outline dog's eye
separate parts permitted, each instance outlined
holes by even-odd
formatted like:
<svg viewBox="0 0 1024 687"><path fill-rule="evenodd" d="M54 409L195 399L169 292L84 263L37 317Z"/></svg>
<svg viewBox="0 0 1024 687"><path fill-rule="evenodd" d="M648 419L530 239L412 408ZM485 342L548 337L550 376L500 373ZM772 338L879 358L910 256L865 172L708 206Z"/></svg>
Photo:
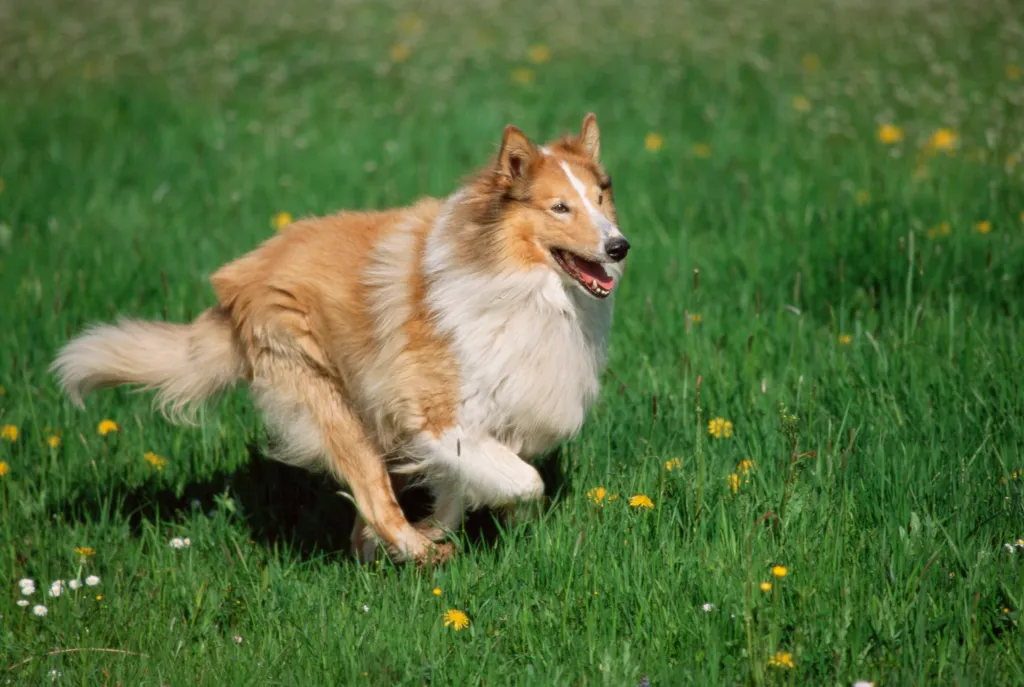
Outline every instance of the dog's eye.
<svg viewBox="0 0 1024 687"><path fill-rule="evenodd" d="M559 202L552 207L551 210L556 213L560 214L564 214L569 212L568 206L563 203Z"/></svg>
<svg viewBox="0 0 1024 687"><path fill-rule="evenodd" d="M603 204L603 191L600 191L598 197L598 202L599 206Z"/></svg>

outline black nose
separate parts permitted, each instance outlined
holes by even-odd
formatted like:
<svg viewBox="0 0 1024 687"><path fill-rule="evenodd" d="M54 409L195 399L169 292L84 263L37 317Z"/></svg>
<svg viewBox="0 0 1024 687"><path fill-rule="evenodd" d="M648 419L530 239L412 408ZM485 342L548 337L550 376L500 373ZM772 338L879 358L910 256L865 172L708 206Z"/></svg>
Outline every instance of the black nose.
<svg viewBox="0 0 1024 687"><path fill-rule="evenodd" d="M616 237L608 240L605 244L605 252L611 259L617 262L622 261L626 256L629 250L630 246L629 242L623 237Z"/></svg>

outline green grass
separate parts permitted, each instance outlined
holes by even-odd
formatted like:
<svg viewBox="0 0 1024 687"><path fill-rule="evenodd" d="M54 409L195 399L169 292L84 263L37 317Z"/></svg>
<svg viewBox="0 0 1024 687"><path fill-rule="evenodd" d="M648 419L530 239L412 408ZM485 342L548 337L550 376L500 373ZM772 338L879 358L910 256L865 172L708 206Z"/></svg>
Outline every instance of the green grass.
<svg viewBox="0 0 1024 687"><path fill-rule="evenodd" d="M16 684L98 684L637 685L780 684L1023 684L1024 548L1011 555L1002 546L1024 535L1024 178L1024 78L1024 10L1018 3L932 4L904 1L760 3L753 0L602 2L584 8L557 0L527 14L520 3L498 2L487 12L459 2L406 17L406 5L326 2L123 3L16 2L0 25L0 423L19 427L19 439L0 443L9 472L0 479L0 681ZM457 560L430 573L389 563L361 568L344 554L352 509L331 484L263 459L265 428L242 390L208 406L197 429L167 425L143 395L120 390L98 393L81 412L62 398L46 367L69 335L118 313L182 321L214 302L206 276L272 233L270 217L393 205L447 192L493 151L507 122L541 139L576 127L588 109L597 112L623 226L634 247L620 294L604 390L583 431L547 464L549 504L535 520L500 526L478 515ZM553 52L527 85L511 81L534 42ZM98 574L101 584L48 600L50 580ZM46 618L16 606L20 577L35 578ZM924 151L931 132L946 127L959 135L954 155ZM464 609L472 625L456 633L441 621L447 608ZM902 126L906 138L892 147L876 140L885 121ZM706 423L717 416L734 423L731 438L711 438ZM728 477L748 457L756 466L733 494ZM390 65L389 48L404 40L410 59ZM775 651L792 652L793 669L769 666ZM160 472L143 461L148 450L169 459ZM634 494L650 496L654 510L629 509ZM101 438L96 425L108 417L121 431ZM660 152L644 149L649 131L664 136ZM790 571L763 594L775 563ZM603 506L587 500L594 486L608 490ZM187 551L168 547L175 535L192 539ZM75 546L97 550L81 568Z"/></svg>

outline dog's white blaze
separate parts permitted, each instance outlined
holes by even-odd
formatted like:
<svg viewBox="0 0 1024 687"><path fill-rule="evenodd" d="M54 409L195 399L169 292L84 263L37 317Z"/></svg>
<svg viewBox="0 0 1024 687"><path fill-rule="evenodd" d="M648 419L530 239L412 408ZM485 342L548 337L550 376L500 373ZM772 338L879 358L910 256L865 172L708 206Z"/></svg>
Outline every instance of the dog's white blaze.
<svg viewBox="0 0 1024 687"><path fill-rule="evenodd" d="M583 206L600 234L603 241L613 237L621 236L619 229L601 212L588 199L585 185L572 173L568 164L564 161L559 162L570 183L579 196Z"/></svg>

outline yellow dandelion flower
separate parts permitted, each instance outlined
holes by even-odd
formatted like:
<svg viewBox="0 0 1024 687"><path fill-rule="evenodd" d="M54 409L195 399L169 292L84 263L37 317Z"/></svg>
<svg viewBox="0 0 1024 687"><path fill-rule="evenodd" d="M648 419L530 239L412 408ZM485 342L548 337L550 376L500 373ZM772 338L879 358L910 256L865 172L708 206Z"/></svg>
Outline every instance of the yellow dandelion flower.
<svg viewBox="0 0 1024 687"><path fill-rule="evenodd" d="M404 35L414 35L420 33L423 23L419 16L411 13L406 13L400 18L399 27L399 31Z"/></svg>
<svg viewBox="0 0 1024 687"><path fill-rule="evenodd" d="M760 583L760 590L766 593L772 591L772 583L768 581L764 581Z"/></svg>
<svg viewBox="0 0 1024 687"><path fill-rule="evenodd" d="M698 143L692 146L692 153L695 158L707 159L712 156L712 149L710 145L706 143Z"/></svg>
<svg viewBox="0 0 1024 687"><path fill-rule="evenodd" d="M96 601L101 601L103 600L103 596L102 595L98 595L95 597Z"/></svg>
<svg viewBox="0 0 1024 687"><path fill-rule="evenodd" d="M771 568L771 574L777 578L783 578L788 575L788 569L784 566L780 565L776 565Z"/></svg>
<svg viewBox="0 0 1024 687"><path fill-rule="evenodd" d="M857 191L855 196L855 200L858 205L865 205L869 202L871 197L869 192L863 189Z"/></svg>
<svg viewBox="0 0 1024 687"><path fill-rule="evenodd" d="M943 222L931 228L927 231L927 236L930 240L940 236L948 236L951 232L951 226L949 222Z"/></svg>
<svg viewBox="0 0 1024 687"><path fill-rule="evenodd" d="M794 667L792 655L790 652L779 651L769 659L769 666L790 669Z"/></svg>
<svg viewBox="0 0 1024 687"><path fill-rule="evenodd" d="M852 341L851 335L847 334L840 334L837 336L837 340L840 345L850 345Z"/></svg>
<svg viewBox="0 0 1024 687"><path fill-rule="evenodd" d="M535 77L534 72L531 68L521 67L513 70L511 76L513 82L519 85L527 85L533 82Z"/></svg>
<svg viewBox="0 0 1024 687"><path fill-rule="evenodd" d="M604 501L606 494L605 488L601 487L594 487L587 492L587 498L595 504L600 504Z"/></svg>
<svg viewBox="0 0 1024 687"><path fill-rule="evenodd" d="M272 226L274 229L279 231L283 229L293 222L293 218L290 213L282 211L277 213L272 216L271 221Z"/></svg>
<svg viewBox="0 0 1024 687"><path fill-rule="evenodd" d="M74 552L83 558L90 558L96 554L95 550L91 547L76 547Z"/></svg>
<svg viewBox="0 0 1024 687"><path fill-rule="evenodd" d="M710 435L718 439L731 437L733 429L733 423L720 417L718 417L709 421L708 429Z"/></svg>
<svg viewBox="0 0 1024 687"><path fill-rule="evenodd" d="M734 473L729 474L727 479L729 488L734 492L732 493L737 493L740 485L740 480L738 475Z"/></svg>
<svg viewBox="0 0 1024 687"><path fill-rule="evenodd" d="M791 104L794 110L805 113L810 111L812 107L810 100L806 97L802 95L797 95L792 98Z"/></svg>
<svg viewBox="0 0 1024 687"><path fill-rule="evenodd" d="M0 395L4 395L6 393L6 389L1 384L0 386ZM0 183L2 183L2 180L0 180Z"/></svg>
<svg viewBox="0 0 1024 687"><path fill-rule="evenodd" d="M676 470L681 469L681 462L679 458L673 458L666 461L664 465L666 470L670 472L675 469Z"/></svg>
<svg viewBox="0 0 1024 687"><path fill-rule="evenodd" d="M390 48L389 52L389 56L392 62L399 63L406 61L411 56L411 49L409 45L405 43L397 43Z"/></svg>
<svg viewBox="0 0 1024 687"><path fill-rule="evenodd" d="M941 128L932 133L926 145L927 150L949 152L955 150L959 140L958 134L953 130L946 128Z"/></svg>
<svg viewBox="0 0 1024 687"><path fill-rule="evenodd" d="M880 126L877 133L877 137L880 142L887 145L893 145L903 140L904 136L904 132L902 128L892 124L887 123Z"/></svg>
<svg viewBox="0 0 1024 687"><path fill-rule="evenodd" d="M821 64L820 58L815 54L809 54L811 53L803 55L802 60L802 66L805 72L812 73L819 71Z"/></svg>
<svg viewBox="0 0 1024 687"><path fill-rule="evenodd" d="M654 509L654 502L647 496L642 494L638 494L630 498L628 504L631 507L637 509Z"/></svg>
<svg viewBox="0 0 1024 687"><path fill-rule="evenodd" d="M1005 65L1005 74L1008 79L1014 81L1020 79L1022 75L1022 68L1015 64L1009 63Z"/></svg>
<svg viewBox="0 0 1024 687"><path fill-rule="evenodd" d="M986 220L977 222L974 226L976 232L983 235L988 234L991 230L991 222Z"/></svg>
<svg viewBox="0 0 1024 687"><path fill-rule="evenodd" d="M1004 614L1008 614L1010 613L1010 609L1005 607L1004 606L1003 612Z"/></svg>
<svg viewBox="0 0 1024 687"><path fill-rule="evenodd" d="M745 476L749 474L756 466L755 462L750 459L743 459L738 465L737 472L741 473Z"/></svg>
<svg viewBox="0 0 1024 687"><path fill-rule="evenodd" d="M7 475L9 471L9 464L5 461L0 461L0 477L3 477Z"/></svg>
<svg viewBox="0 0 1024 687"><path fill-rule="evenodd" d="M698 324L698 325L702 323L702 314L698 313L694 313L690 315L690 319L693 324Z"/></svg>
<svg viewBox="0 0 1024 687"><path fill-rule="evenodd" d="M160 471L168 464L168 460L152 452L146 452L144 455L144 461L157 470Z"/></svg>
<svg viewBox="0 0 1024 687"><path fill-rule="evenodd" d="M543 64L549 61L551 57L551 52L548 46L543 44L533 44L528 49L527 54L529 61L535 64Z"/></svg>
<svg viewBox="0 0 1024 687"><path fill-rule="evenodd" d="M649 132L645 138L645 147L648 152L657 152L661 150L664 144L664 139L662 135L656 132Z"/></svg>
<svg viewBox="0 0 1024 687"><path fill-rule="evenodd" d="M56 448L60 445L61 441L61 436L59 432L49 436L46 440L47 445L52 448Z"/></svg>
<svg viewBox="0 0 1024 687"><path fill-rule="evenodd" d="M610 495L607 497L607 501L609 502L617 500L620 498L620 495L617 493Z"/></svg>
<svg viewBox="0 0 1024 687"><path fill-rule="evenodd" d="M450 609L443 614L445 628L451 626L456 632L469 627L470 621L466 613L460 610L454 609Z"/></svg>
<svg viewBox="0 0 1024 687"><path fill-rule="evenodd" d="M437 587L432 590L433 595L436 596L441 596L443 592L441 588Z"/></svg>
<svg viewBox="0 0 1024 687"><path fill-rule="evenodd" d="M100 422L97 429L98 433L103 437L112 432L118 432L121 428L119 424L109 419L105 419Z"/></svg>
<svg viewBox="0 0 1024 687"><path fill-rule="evenodd" d="M17 426L9 424L5 424L0 429L0 437L8 441L13 442L17 441L19 434L19 430Z"/></svg>

